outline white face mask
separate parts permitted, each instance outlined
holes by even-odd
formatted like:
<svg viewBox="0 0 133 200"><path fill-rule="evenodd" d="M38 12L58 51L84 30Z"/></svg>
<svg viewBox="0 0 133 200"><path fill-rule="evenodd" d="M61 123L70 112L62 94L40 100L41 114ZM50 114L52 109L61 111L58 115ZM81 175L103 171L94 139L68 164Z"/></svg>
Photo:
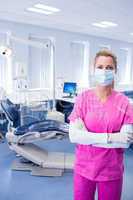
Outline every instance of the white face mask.
<svg viewBox="0 0 133 200"><path fill-rule="evenodd" d="M115 74L114 70L108 70L100 69L96 68L95 71L94 76L96 84L97 83L101 85L102 86L104 86L111 85L114 79Z"/></svg>

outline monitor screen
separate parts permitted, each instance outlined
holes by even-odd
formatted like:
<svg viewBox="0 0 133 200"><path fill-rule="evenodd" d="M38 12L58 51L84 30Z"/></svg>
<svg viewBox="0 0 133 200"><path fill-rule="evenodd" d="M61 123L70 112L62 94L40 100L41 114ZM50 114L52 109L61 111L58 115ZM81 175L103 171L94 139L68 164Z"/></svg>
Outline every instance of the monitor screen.
<svg viewBox="0 0 133 200"><path fill-rule="evenodd" d="M75 95L76 94L77 84L74 82L64 82L63 93L68 93L70 96L74 94Z"/></svg>

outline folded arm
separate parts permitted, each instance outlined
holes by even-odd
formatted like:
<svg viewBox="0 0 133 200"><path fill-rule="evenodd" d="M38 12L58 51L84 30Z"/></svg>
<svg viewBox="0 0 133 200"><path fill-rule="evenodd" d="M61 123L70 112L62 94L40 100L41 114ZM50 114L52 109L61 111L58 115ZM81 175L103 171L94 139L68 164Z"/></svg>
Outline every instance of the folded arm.
<svg viewBox="0 0 133 200"><path fill-rule="evenodd" d="M133 142L133 134L130 133L133 132L133 126L131 125L130 124L127 129L127 127L122 129L121 132L111 134L107 133L100 133L88 132L82 120L80 119L78 119L73 122L70 123L69 132L69 137L71 142L73 143L77 143L87 145L92 144L93 146L109 148L128 148L130 143ZM130 129L129 127L130 126Z"/></svg>

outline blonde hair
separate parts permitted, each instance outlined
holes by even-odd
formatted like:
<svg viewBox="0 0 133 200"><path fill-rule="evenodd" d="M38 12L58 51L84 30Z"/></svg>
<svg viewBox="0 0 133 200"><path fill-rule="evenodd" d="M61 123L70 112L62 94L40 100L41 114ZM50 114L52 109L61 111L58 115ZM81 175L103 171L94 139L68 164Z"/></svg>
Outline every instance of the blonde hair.
<svg viewBox="0 0 133 200"><path fill-rule="evenodd" d="M117 70L117 59L116 55L109 50L105 49L102 50L99 50L101 51L97 52L94 60L94 64L95 64L98 57L103 56L107 57L111 57L115 66L115 70Z"/></svg>

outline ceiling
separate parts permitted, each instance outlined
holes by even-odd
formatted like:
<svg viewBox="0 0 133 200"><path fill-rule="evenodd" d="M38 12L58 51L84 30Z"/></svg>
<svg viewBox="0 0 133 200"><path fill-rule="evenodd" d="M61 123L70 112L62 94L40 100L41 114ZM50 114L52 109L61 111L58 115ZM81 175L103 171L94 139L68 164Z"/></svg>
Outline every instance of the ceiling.
<svg viewBox="0 0 133 200"><path fill-rule="evenodd" d="M108 38L117 39L130 42L133 42L133 36L130 35L130 32L133 32L133 22L132 24L133 16L133 0L22 0L24 1L16 0L0 0L0 19L2 19L16 22L32 24L64 30L75 32L88 34L90 35L103 36ZM62 11L52 15L47 15L34 13L26 11L26 8L32 6L37 3L41 3L50 6L59 8ZM91 23L105 21L111 21L118 24L118 27L106 28L107 29L101 28L92 27Z"/></svg>

